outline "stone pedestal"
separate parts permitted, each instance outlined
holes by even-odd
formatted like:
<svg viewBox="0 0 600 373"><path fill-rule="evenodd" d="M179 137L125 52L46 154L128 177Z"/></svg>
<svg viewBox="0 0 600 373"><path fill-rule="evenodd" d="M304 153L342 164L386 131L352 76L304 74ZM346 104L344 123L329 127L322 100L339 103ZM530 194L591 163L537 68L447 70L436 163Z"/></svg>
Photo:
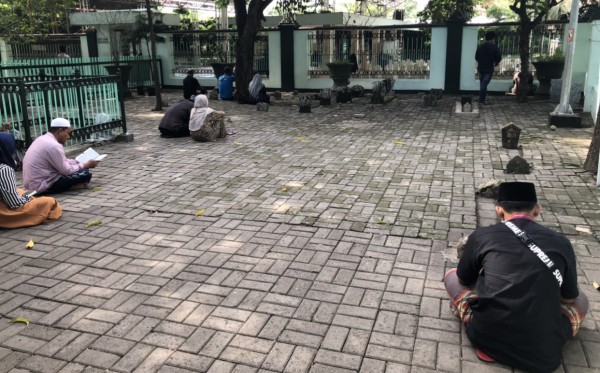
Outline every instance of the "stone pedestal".
<svg viewBox="0 0 600 373"><path fill-rule="evenodd" d="M580 116L571 114L550 114L548 121L548 125L551 126L553 125L557 127L561 127L582 128L582 119Z"/></svg>
<svg viewBox="0 0 600 373"><path fill-rule="evenodd" d="M134 140L134 134L132 133L122 133L118 135L117 135L115 139L116 142L123 142L127 143L135 141Z"/></svg>

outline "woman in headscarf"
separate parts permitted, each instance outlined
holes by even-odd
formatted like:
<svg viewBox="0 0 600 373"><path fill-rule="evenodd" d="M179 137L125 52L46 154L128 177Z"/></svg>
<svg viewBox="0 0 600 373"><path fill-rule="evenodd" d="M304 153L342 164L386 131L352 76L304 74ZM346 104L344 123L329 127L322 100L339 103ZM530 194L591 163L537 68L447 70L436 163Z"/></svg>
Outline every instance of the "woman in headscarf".
<svg viewBox="0 0 600 373"><path fill-rule="evenodd" d="M204 95L196 95L194 102L194 107L191 112L189 126L190 134L193 140L203 142L215 141L218 138L226 138L226 130L224 122L225 113L221 111L216 111L208 107L208 98Z"/></svg>
<svg viewBox="0 0 600 373"><path fill-rule="evenodd" d="M249 94L250 92L249 101L250 104L255 104L260 102L264 102L269 103L270 101L270 96L267 94L265 85L262 82L262 76L256 73L249 85Z"/></svg>
<svg viewBox="0 0 600 373"><path fill-rule="evenodd" d="M62 214L62 210L56 199L49 197L44 197L34 198L25 194L25 190L21 189L17 190L15 175L15 162L13 156L16 149L15 140L13 134L4 132L0 133L0 228L18 228L32 226L40 224L48 220L57 220Z"/></svg>

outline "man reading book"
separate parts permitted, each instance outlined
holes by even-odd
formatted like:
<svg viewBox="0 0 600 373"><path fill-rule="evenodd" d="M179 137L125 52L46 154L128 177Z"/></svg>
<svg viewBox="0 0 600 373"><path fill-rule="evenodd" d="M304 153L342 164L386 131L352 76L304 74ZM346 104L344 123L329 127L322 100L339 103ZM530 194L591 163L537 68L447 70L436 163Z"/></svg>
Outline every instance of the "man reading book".
<svg viewBox="0 0 600 373"><path fill-rule="evenodd" d="M84 163L73 159L67 159L64 150L64 144L69 140L72 130L69 120L62 118L55 118L51 123L49 132L37 138L28 149L23 160L23 179L25 187L29 190L35 190L39 193L57 193L72 189L80 189L85 188L91 179L92 175L89 169L94 168L100 163L96 160L88 160Z"/></svg>

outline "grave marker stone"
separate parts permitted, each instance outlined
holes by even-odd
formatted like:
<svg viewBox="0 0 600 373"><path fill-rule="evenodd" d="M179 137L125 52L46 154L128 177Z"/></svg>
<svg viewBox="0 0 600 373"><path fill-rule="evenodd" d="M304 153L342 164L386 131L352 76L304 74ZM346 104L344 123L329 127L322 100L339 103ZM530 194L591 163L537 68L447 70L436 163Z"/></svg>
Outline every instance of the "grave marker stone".
<svg viewBox="0 0 600 373"><path fill-rule="evenodd" d="M501 131L502 137L502 146L507 149L518 149L518 143L520 135L521 129L512 123L510 123L503 127Z"/></svg>
<svg viewBox="0 0 600 373"><path fill-rule="evenodd" d="M299 112L302 113L311 113L311 98L305 95L299 98Z"/></svg>

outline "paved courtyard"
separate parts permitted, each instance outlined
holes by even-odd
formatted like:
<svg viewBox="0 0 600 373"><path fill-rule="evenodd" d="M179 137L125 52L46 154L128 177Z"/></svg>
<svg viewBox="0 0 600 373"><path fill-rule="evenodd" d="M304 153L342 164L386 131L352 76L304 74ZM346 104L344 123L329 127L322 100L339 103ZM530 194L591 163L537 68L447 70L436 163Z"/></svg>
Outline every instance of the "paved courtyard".
<svg viewBox="0 0 600 373"><path fill-rule="evenodd" d="M475 196L476 187L491 179L533 181L543 208L542 224L567 234L577 253L580 289L590 297L591 310L578 336L565 347L564 362L557 372L580 373L600 372L600 293L592 288L592 281L600 281L600 193L593 176L581 170L593 129L549 129L545 122L554 105L540 100L518 106L512 98L494 97L492 104L482 108L480 116L453 114L455 97L445 96L436 107L423 107L418 95L400 95L385 106L370 106L366 97L352 104L313 108L312 114L300 114L297 107L278 104L266 112L229 102L213 102L213 107L226 111L236 135L215 143L197 143L188 138L160 139L157 128L162 113L152 113L153 98L138 97L126 102L129 130L136 135L133 144L113 143L96 149L109 155L94 172L91 189L56 196L65 210L61 220L33 228L0 231L0 372L212 372L511 372L505 365L480 363L458 322L450 312L442 280L444 272L457 264L450 246L477 227L494 223L493 201ZM521 150L506 150L501 147L500 128L510 122L522 127ZM535 166L531 175L507 175L502 172L511 157L520 154ZM14 317L27 317L29 325L7 322ZM86 228L87 223L98 220L102 224ZM30 239L36 243L32 250L25 247ZM169 92L171 101L181 93Z"/></svg>

